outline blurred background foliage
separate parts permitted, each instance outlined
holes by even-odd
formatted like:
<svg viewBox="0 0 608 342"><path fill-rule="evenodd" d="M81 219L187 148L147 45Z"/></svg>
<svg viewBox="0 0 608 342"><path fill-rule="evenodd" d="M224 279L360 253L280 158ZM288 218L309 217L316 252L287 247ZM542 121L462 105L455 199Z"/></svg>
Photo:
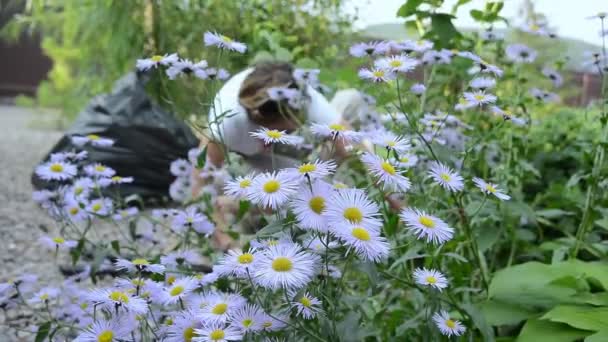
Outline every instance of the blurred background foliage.
<svg viewBox="0 0 608 342"><path fill-rule="evenodd" d="M218 61L217 49L204 49L203 34L207 31L216 31L248 44L248 54L224 54L219 61L222 67L235 72L256 61L267 59L290 61L301 67L327 67L340 62L338 51L347 51L348 39L335 39L336 36L347 37L351 34L350 24L354 18L342 14L343 0L189 0L173 1L151 0L81 0L14 0L25 7L24 13L16 16L3 30L4 36L17 39L22 32L42 33L42 49L53 61L53 68L38 90L37 105L60 108L67 117L74 117L92 96L108 91L116 80L134 68L136 59L156 54L178 52L182 57L194 60L206 59L214 66ZM163 84L157 77L149 85L152 94L181 115L195 114L196 108L186 99L202 85L193 83L185 85Z"/></svg>

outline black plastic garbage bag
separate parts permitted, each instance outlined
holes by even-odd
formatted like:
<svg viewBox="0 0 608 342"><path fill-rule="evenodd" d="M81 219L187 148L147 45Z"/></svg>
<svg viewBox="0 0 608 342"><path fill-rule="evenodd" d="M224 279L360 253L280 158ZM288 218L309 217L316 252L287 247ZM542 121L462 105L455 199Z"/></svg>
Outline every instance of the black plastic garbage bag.
<svg viewBox="0 0 608 342"><path fill-rule="evenodd" d="M143 76L131 73L117 81L112 93L96 96L78 116L74 124L43 160L47 161L52 153L65 152L84 149L88 151L88 158L82 164L101 163L116 170L118 176L135 178L133 183L120 185L117 189L123 198L137 193L145 202L162 200L168 198L168 188L175 178L169 171L170 163L175 159L187 157L188 150L198 145L198 140L187 125L155 104L145 92ZM71 143L71 136L94 134L116 140L112 147L93 147L88 144L83 147L78 147ZM34 173L32 177L32 183L36 189L49 189L56 185L38 178Z"/></svg>

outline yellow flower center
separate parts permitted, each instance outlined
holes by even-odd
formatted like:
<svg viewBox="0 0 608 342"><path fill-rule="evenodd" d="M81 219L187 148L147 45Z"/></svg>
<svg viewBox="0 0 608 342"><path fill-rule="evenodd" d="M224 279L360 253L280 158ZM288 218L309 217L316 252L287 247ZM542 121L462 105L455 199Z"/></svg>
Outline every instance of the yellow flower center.
<svg viewBox="0 0 608 342"><path fill-rule="evenodd" d="M102 165L96 165L94 169L96 170L94 171L101 172L102 172L106 170L106 167Z"/></svg>
<svg viewBox="0 0 608 342"><path fill-rule="evenodd" d="M277 192L280 188L280 183L276 180L270 180L263 185L263 191L267 193L273 193Z"/></svg>
<svg viewBox="0 0 608 342"><path fill-rule="evenodd" d="M268 130L266 133L267 136L273 139L278 139L282 138L283 134L283 133L277 130Z"/></svg>
<svg viewBox="0 0 608 342"><path fill-rule="evenodd" d="M247 328L251 326L253 324L253 320L248 318L242 321L242 325Z"/></svg>
<svg viewBox="0 0 608 342"><path fill-rule="evenodd" d="M343 183L337 182L338 183L334 183L333 186L336 189L346 189L347 187L347 185Z"/></svg>
<svg viewBox="0 0 608 342"><path fill-rule="evenodd" d="M100 203L94 203L91 208L92 208L92 211L97 212L102 209L102 204Z"/></svg>
<svg viewBox="0 0 608 342"><path fill-rule="evenodd" d="M179 285L174 287L173 287L170 292L170 295L174 297L179 295L183 293L184 289L184 287Z"/></svg>
<svg viewBox="0 0 608 342"><path fill-rule="evenodd" d="M140 265L138 266L145 265L149 265L149 263L146 259L139 258L132 260L132 262L135 265Z"/></svg>
<svg viewBox="0 0 608 342"><path fill-rule="evenodd" d="M403 65L402 61L398 60L391 60L389 63L390 66L394 68L395 68L399 67Z"/></svg>
<svg viewBox="0 0 608 342"><path fill-rule="evenodd" d="M268 240L267 243L268 246L274 246L278 245L278 241L276 240Z"/></svg>
<svg viewBox="0 0 608 342"><path fill-rule="evenodd" d="M140 287L145 285L145 281L142 279L132 279L131 281L132 285L136 286L140 286Z"/></svg>
<svg viewBox="0 0 608 342"><path fill-rule="evenodd" d="M456 326L456 325L454 321L450 319L447 319L445 322L446 326L450 328L450 329L454 329Z"/></svg>
<svg viewBox="0 0 608 342"><path fill-rule="evenodd" d="M165 325L166 325L170 326L173 325L173 319L170 317L168 317L165 321Z"/></svg>
<svg viewBox="0 0 608 342"><path fill-rule="evenodd" d="M496 188L490 184L486 184L485 189L490 192L493 193L497 192L496 191Z"/></svg>
<svg viewBox="0 0 608 342"><path fill-rule="evenodd" d="M189 327L185 329L183 333L183 337L186 342L191 342L193 338L195 335L194 329L193 327Z"/></svg>
<svg viewBox="0 0 608 342"><path fill-rule="evenodd" d="M74 193L77 195L83 194L82 193L84 190L84 188L79 186L80 187L75 187L74 189Z"/></svg>
<svg viewBox="0 0 608 342"><path fill-rule="evenodd" d="M170 286L171 285L175 282L176 278L176 276L172 275L170 275L169 277L168 275L167 282Z"/></svg>
<svg viewBox="0 0 608 342"><path fill-rule="evenodd" d="M474 98L478 101L481 101L485 99L485 96L480 94L476 94L475 96L474 94Z"/></svg>
<svg viewBox="0 0 608 342"><path fill-rule="evenodd" d="M72 216L77 214L78 213L80 209L77 207L71 207L69 210L70 215L72 215Z"/></svg>
<svg viewBox="0 0 608 342"><path fill-rule="evenodd" d="M419 222L424 226L427 228L433 228L435 227L435 223L433 219L427 216L422 216L419 218Z"/></svg>
<svg viewBox="0 0 608 342"><path fill-rule="evenodd" d="M441 179L446 182L450 182L452 178L449 174L445 173L441 173L440 176Z"/></svg>
<svg viewBox="0 0 608 342"><path fill-rule="evenodd" d="M160 62L163 58L163 56L159 55L155 55L150 58L153 62L159 63L157 62Z"/></svg>
<svg viewBox="0 0 608 342"><path fill-rule="evenodd" d="M385 141L386 146L391 147L395 147L396 143L396 142L392 140L389 140Z"/></svg>
<svg viewBox="0 0 608 342"><path fill-rule="evenodd" d="M317 196L316 197L312 197L309 202L309 206L311 210L317 214L321 214L325 208L325 200L323 197Z"/></svg>
<svg viewBox="0 0 608 342"><path fill-rule="evenodd" d="M114 291L110 293L109 298L110 299L116 302L124 303L128 303L129 301L129 297L123 292L118 291Z"/></svg>
<svg viewBox="0 0 608 342"><path fill-rule="evenodd" d="M364 241L368 241L372 238L371 237L368 231L363 228L359 227L355 227L357 228L353 228L351 232L352 236L359 240Z"/></svg>
<svg viewBox="0 0 608 342"><path fill-rule="evenodd" d="M310 299L304 296L300 298L299 302L304 306L308 308L311 307L312 303Z"/></svg>
<svg viewBox="0 0 608 342"><path fill-rule="evenodd" d="M250 253L244 253L239 256L238 255L237 261L241 264L250 264L253 262L254 258L254 256Z"/></svg>
<svg viewBox="0 0 608 342"><path fill-rule="evenodd" d="M347 220L352 223L359 223L361 222L363 218L363 214L359 208L354 207L350 207L345 209L343 213L343 217Z"/></svg>
<svg viewBox="0 0 608 342"><path fill-rule="evenodd" d="M459 104L462 105L468 105L468 101L464 98L460 98L459 100Z"/></svg>
<svg viewBox="0 0 608 342"><path fill-rule="evenodd" d="M435 284L437 281L437 279L436 278L432 276L430 276L426 277L426 279L427 283L431 284Z"/></svg>
<svg viewBox="0 0 608 342"><path fill-rule="evenodd" d="M46 294L42 294L39 296L40 300L44 301L48 300L49 296L49 295L45 293Z"/></svg>
<svg viewBox="0 0 608 342"><path fill-rule="evenodd" d="M271 267L274 270L278 272L287 272L291 270L292 270L293 266L292 261L289 259L285 257L278 257L273 260Z"/></svg>
<svg viewBox="0 0 608 342"><path fill-rule="evenodd" d="M242 188L246 188L250 186L252 182L250 179L243 179L243 180L239 182L239 187Z"/></svg>
<svg viewBox="0 0 608 342"><path fill-rule="evenodd" d="M329 127L331 130L338 131L344 131L346 129L345 126L344 126L340 124L333 124L329 125Z"/></svg>
<svg viewBox="0 0 608 342"><path fill-rule="evenodd" d="M87 135L86 138L88 138L90 140L99 140L100 138L99 136L94 134L89 134L91 135Z"/></svg>
<svg viewBox="0 0 608 342"><path fill-rule="evenodd" d="M540 31L540 26L536 25L538 24L534 24L530 26L530 30L534 32L538 31L539 29Z"/></svg>
<svg viewBox="0 0 608 342"><path fill-rule="evenodd" d="M228 304L224 303L218 303L220 304L216 304L211 311L212 313L216 315L220 315L224 314L227 310L228 308Z"/></svg>
<svg viewBox="0 0 608 342"><path fill-rule="evenodd" d="M268 322L265 322L261 325L265 328L268 328L272 326L272 322L270 321L266 321Z"/></svg>
<svg viewBox="0 0 608 342"><path fill-rule="evenodd" d="M99 342L111 342L113 339L114 335L113 331L107 330L106 330L99 334L97 340Z"/></svg>
<svg viewBox="0 0 608 342"><path fill-rule="evenodd" d="M55 164L51 164L50 169L51 171L56 173L63 172L64 168L61 164L57 163L53 163Z"/></svg>
<svg viewBox="0 0 608 342"><path fill-rule="evenodd" d="M111 177L111 180L115 182L118 182L122 180L122 177L120 176L115 176Z"/></svg>
<svg viewBox="0 0 608 342"><path fill-rule="evenodd" d="M423 46L425 45L425 41L421 40L420 40L415 43L419 46Z"/></svg>
<svg viewBox="0 0 608 342"><path fill-rule="evenodd" d="M52 239L56 244L63 244L65 241L66 240L61 237L56 237Z"/></svg>
<svg viewBox="0 0 608 342"><path fill-rule="evenodd" d="M395 170L394 166L392 166L389 162L383 161L381 164L382 169L387 173L391 175L395 175L396 174L396 170Z"/></svg>
<svg viewBox="0 0 608 342"><path fill-rule="evenodd" d="M219 340L223 340L225 336L225 332L224 331L220 329L216 329L209 334L209 338L212 340L216 341Z"/></svg>
<svg viewBox="0 0 608 342"><path fill-rule="evenodd" d="M299 172L303 174L311 172L316 171L316 165L309 163L308 163L301 165L299 168Z"/></svg>
<svg viewBox="0 0 608 342"><path fill-rule="evenodd" d="M400 161L403 163L407 163L409 162L409 158L407 157L404 157L400 158Z"/></svg>
<svg viewBox="0 0 608 342"><path fill-rule="evenodd" d="M222 35L221 37L222 41L227 42L225 43L229 43L233 42L233 39L229 38L230 37L224 36Z"/></svg>
<svg viewBox="0 0 608 342"><path fill-rule="evenodd" d="M81 304L80 303L80 307L82 310L86 310L88 307L88 303L84 302Z"/></svg>
<svg viewBox="0 0 608 342"><path fill-rule="evenodd" d="M373 76L377 78L381 78L385 76L385 72L381 70L376 70L372 72Z"/></svg>

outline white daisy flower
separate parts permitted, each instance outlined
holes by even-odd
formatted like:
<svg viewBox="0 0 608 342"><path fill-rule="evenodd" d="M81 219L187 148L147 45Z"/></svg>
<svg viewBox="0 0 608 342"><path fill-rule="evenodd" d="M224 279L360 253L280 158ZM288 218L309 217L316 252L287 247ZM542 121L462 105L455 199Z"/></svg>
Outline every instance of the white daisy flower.
<svg viewBox="0 0 608 342"><path fill-rule="evenodd" d="M356 57L360 57L376 55L383 54L387 51L387 46L382 42L369 42L365 43L357 43L350 47L349 52L352 56Z"/></svg>
<svg viewBox="0 0 608 342"><path fill-rule="evenodd" d="M94 290L86 295L87 300L91 302L100 309L104 309L113 313L119 309L136 314L144 314L148 310L148 306L145 300L136 296L131 296L128 292L118 289L111 288L109 289L100 289Z"/></svg>
<svg viewBox="0 0 608 342"><path fill-rule="evenodd" d="M379 179L379 181L383 183L383 187L385 190L389 188L397 192L406 192L411 187L411 183L407 177L401 175L393 164L389 160L385 160L378 156L368 152L367 152L362 155L361 159L373 175Z"/></svg>
<svg viewBox="0 0 608 342"><path fill-rule="evenodd" d="M219 278L219 276L218 272L212 271L214 272L204 274L200 273L201 274L196 274L195 277L199 282L200 286L205 286L214 284Z"/></svg>
<svg viewBox="0 0 608 342"><path fill-rule="evenodd" d="M253 270L259 257L255 250L243 251L229 250L214 268L218 275L223 276L228 276L230 275L247 279L249 275L253 273Z"/></svg>
<svg viewBox="0 0 608 342"><path fill-rule="evenodd" d="M492 27L491 27L479 33L482 40L487 41L495 41L504 40L504 33L500 32L494 31Z"/></svg>
<svg viewBox="0 0 608 342"><path fill-rule="evenodd" d="M426 91L426 87L424 84L420 83L414 83L410 88L410 92L415 95L418 96L419 96L425 93Z"/></svg>
<svg viewBox="0 0 608 342"><path fill-rule="evenodd" d="M270 247L261 253L258 265L254 273L254 280L261 286L273 290L284 288L293 290L301 288L307 285L313 278L316 274L320 260L318 256L304 251L297 244L283 244Z"/></svg>
<svg viewBox="0 0 608 342"><path fill-rule="evenodd" d="M300 316L305 319L308 320L312 319L323 312L322 307L322 303L317 297L311 296L309 292L305 292L298 296L294 293L291 293L290 296L293 300L290 304L296 311L296 315Z"/></svg>
<svg viewBox="0 0 608 342"><path fill-rule="evenodd" d="M496 76L497 77L501 77L505 73L502 69L497 66L482 61L476 64L479 68L479 72L484 73L490 73Z"/></svg>
<svg viewBox="0 0 608 342"><path fill-rule="evenodd" d="M286 174L302 182L306 182L315 180L323 178L335 172L336 166L335 162L331 161L327 161L315 160L317 161L304 163L295 168L288 168L284 170Z"/></svg>
<svg viewBox="0 0 608 342"><path fill-rule="evenodd" d="M465 332L466 328L459 321L451 319L449 315L446 311L442 310L433 315L433 320L443 335L450 337L453 335L459 336Z"/></svg>
<svg viewBox="0 0 608 342"><path fill-rule="evenodd" d="M137 59L136 64L136 68L140 71L146 71L152 68L157 68L159 65L168 66L178 61L179 59L177 53L170 54L172 55L166 54L163 56L159 55L155 55L149 58L141 59Z"/></svg>
<svg viewBox="0 0 608 342"><path fill-rule="evenodd" d="M179 266L188 265L194 265L199 264L203 261L199 253L193 250L183 250L169 253L160 257L160 263L164 266L170 269L175 269Z"/></svg>
<svg viewBox="0 0 608 342"><path fill-rule="evenodd" d="M46 235L39 238L39 242L45 247L53 251L58 250L68 250L77 246L79 242L72 240L67 240L62 237L56 237L52 238Z"/></svg>
<svg viewBox="0 0 608 342"><path fill-rule="evenodd" d="M98 183L101 187L105 187L110 185L125 184L132 183L135 179L132 177L113 176L110 178L99 178Z"/></svg>
<svg viewBox="0 0 608 342"><path fill-rule="evenodd" d="M203 70L196 64L188 59L180 59L173 63L169 68L165 70L165 74L167 75L170 80L175 80L179 76L183 74L187 75L194 73L198 70Z"/></svg>
<svg viewBox="0 0 608 342"><path fill-rule="evenodd" d="M82 177L76 179L73 183L71 189L70 189L74 196L74 198L87 198L89 194L91 189L95 188L95 182L90 178L86 177Z"/></svg>
<svg viewBox="0 0 608 342"><path fill-rule="evenodd" d="M345 227L341 227L332 231L333 234L347 245L352 247L354 249L358 256L366 260L376 262L380 261L388 256L390 252L390 246L386 239L380 235L379 231L372 229L365 228L361 226L349 226Z"/></svg>
<svg viewBox="0 0 608 342"><path fill-rule="evenodd" d="M406 40L402 42L402 49L407 53L413 52L417 52L422 53L433 48L434 45L433 42L426 40L420 40L416 41L410 40Z"/></svg>
<svg viewBox="0 0 608 342"><path fill-rule="evenodd" d="M272 88L268 88L267 93L270 99L276 101L283 101L287 100L287 101L299 96L300 95L300 91L298 89L285 87L270 87Z"/></svg>
<svg viewBox="0 0 608 342"><path fill-rule="evenodd" d="M203 325L203 327L199 329L195 329L194 331L198 336L192 339L193 342L218 342L237 341L241 341L243 337L242 331L232 326L225 327L223 323L215 323L213 324L209 324Z"/></svg>
<svg viewBox="0 0 608 342"><path fill-rule="evenodd" d="M297 145L302 141L301 137L296 136L288 134L285 131L273 129L268 129L263 127L254 132L248 133L253 137L263 140L265 145L269 145L278 143L280 144L293 145Z"/></svg>
<svg viewBox="0 0 608 342"><path fill-rule="evenodd" d="M218 69L214 68L208 68L206 69L196 69L194 72L195 76L202 79L208 79L213 80L217 79L220 80L225 80L229 78L230 77L230 73L225 69L221 68Z"/></svg>
<svg viewBox="0 0 608 342"><path fill-rule="evenodd" d="M495 103L497 99L495 95L489 94L484 93L486 92L480 91L477 91L473 92L467 92L463 93L463 97L473 106L483 106L484 104Z"/></svg>
<svg viewBox="0 0 608 342"><path fill-rule="evenodd" d="M74 177L77 173L77 169L76 165L64 162L47 162L36 167L35 173L42 179L48 181L57 180L61 181L69 179Z"/></svg>
<svg viewBox="0 0 608 342"><path fill-rule="evenodd" d="M469 84L471 88L476 89L478 89L482 91L488 89L494 88L496 84L496 80L494 78L486 77L477 77L473 79L472 79Z"/></svg>
<svg viewBox="0 0 608 342"><path fill-rule="evenodd" d="M406 169L414 167L417 163L418 161L418 157L414 154L401 154L400 156L399 154L399 159L393 160L392 161L393 164L400 168L402 168Z"/></svg>
<svg viewBox="0 0 608 342"><path fill-rule="evenodd" d="M447 190L452 192L456 192L461 191L464 187L464 179L455 171L449 167L441 163L434 162L429 171L429 175L434 181Z"/></svg>
<svg viewBox="0 0 608 342"><path fill-rule="evenodd" d="M454 109L458 111L461 111L472 108L476 106L476 103L472 102L467 99L463 97L459 99L457 104L455 105Z"/></svg>
<svg viewBox="0 0 608 342"><path fill-rule="evenodd" d="M163 302L168 305L175 304L182 300L198 287L198 281L191 277L186 277L174 281L163 293L164 300Z"/></svg>
<svg viewBox="0 0 608 342"><path fill-rule="evenodd" d="M95 177L102 177L109 178L115 175L115 170L109 167L99 163L97 163L90 165L86 165L84 168L85 173L90 176Z"/></svg>
<svg viewBox="0 0 608 342"><path fill-rule="evenodd" d="M303 186L298 196L294 197L291 204L295 215L299 223L299 226L305 229L311 229L326 233L328 229L328 224L325 215L326 209L333 193L332 186L325 182L320 180L317 181L312 183L312 192L309 186Z"/></svg>
<svg viewBox="0 0 608 342"><path fill-rule="evenodd" d="M247 196L251 202L262 207L268 207L275 210L288 201L290 197L296 193L298 189L298 184L288 175L283 172L262 173L256 176L253 180L250 191Z"/></svg>
<svg viewBox="0 0 608 342"><path fill-rule="evenodd" d="M140 210L136 207L128 207L128 208L117 210L115 214L112 216L114 220L119 221L127 219L138 215Z"/></svg>
<svg viewBox="0 0 608 342"><path fill-rule="evenodd" d="M98 198L90 201L84 209L89 213L100 216L106 216L112 214L113 210L113 204L111 199L107 198Z"/></svg>
<svg viewBox="0 0 608 342"><path fill-rule="evenodd" d="M514 62L523 63L532 63L536 59L537 55L536 51L523 44L511 44L506 47L505 51L507 59L508 59Z"/></svg>
<svg viewBox="0 0 608 342"><path fill-rule="evenodd" d="M402 136L398 136L388 130L379 134L372 134L370 138L373 143L378 146L384 148L391 150L394 150L400 153L407 151L411 148L409 141Z"/></svg>
<svg viewBox="0 0 608 342"><path fill-rule="evenodd" d="M368 80L375 82L387 82L392 80L396 78L396 74L390 70L375 68L370 69L366 68L361 68L358 72L358 76L363 79Z"/></svg>
<svg viewBox="0 0 608 342"><path fill-rule="evenodd" d="M453 228L450 227L442 220L417 209L409 209L403 209L400 215L401 220L406 224L407 228L413 232L417 237L419 239L425 239L428 243L442 244L448 240L452 239L454 232Z"/></svg>
<svg viewBox="0 0 608 342"><path fill-rule="evenodd" d="M137 258L130 261L122 258L118 258L114 264L117 270L125 270L130 273L147 272L161 274L165 271L165 266L158 264L151 264L148 260L141 258Z"/></svg>
<svg viewBox="0 0 608 342"><path fill-rule="evenodd" d="M355 143L359 142L362 138L361 133L355 131L349 130L343 125L338 123L328 125L324 124L318 124L314 123L311 127L311 132L317 136L325 138L329 138L333 140L338 139L342 139L346 143Z"/></svg>
<svg viewBox="0 0 608 342"><path fill-rule="evenodd" d="M375 61L374 64L377 69L383 70L387 70L391 72L399 73L406 73L412 71L419 63L419 61L406 55L397 55L395 56L385 57Z"/></svg>
<svg viewBox="0 0 608 342"><path fill-rule="evenodd" d="M298 82L307 84L312 86L315 87L319 84L318 75L320 74L320 70L318 69L308 69L296 68L293 73L294 80L295 78L297 82Z"/></svg>
<svg viewBox="0 0 608 342"><path fill-rule="evenodd" d="M101 147L108 147L114 145L114 140L107 138L101 137L95 134L90 134L85 136L71 136L71 140L73 144L80 147L85 145L89 142L92 146Z"/></svg>
<svg viewBox="0 0 608 342"><path fill-rule="evenodd" d="M247 49L246 44L233 40L233 39L215 32L210 32L208 31L204 33L204 42L205 46L217 46L217 47L234 51L241 53L244 53Z"/></svg>
<svg viewBox="0 0 608 342"><path fill-rule="evenodd" d="M426 65L447 64L451 63L451 59L453 55L450 51L446 50L437 51L435 50L430 50L425 52L422 58L422 62Z"/></svg>
<svg viewBox="0 0 608 342"><path fill-rule="evenodd" d="M433 287L440 291L448 286L448 282L446 277L440 272L436 270L432 269L421 268L417 268L414 272L413 276L416 283L420 285Z"/></svg>
<svg viewBox="0 0 608 342"><path fill-rule="evenodd" d="M264 250L270 248L271 246L284 245L291 245L294 243L290 235L284 233L279 236L280 237L266 239L260 240L262 239L255 239L250 241L251 247L255 249Z"/></svg>
<svg viewBox="0 0 608 342"><path fill-rule="evenodd" d="M137 326L133 320L121 315L121 316L114 317L110 320L99 319L94 322L75 338L74 342L108 342L128 340L131 338L130 334Z"/></svg>
<svg viewBox="0 0 608 342"><path fill-rule="evenodd" d="M243 199L247 197L255 175L253 172L245 176L239 176L235 179L226 182L224 187L224 191L226 195L240 199Z"/></svg>
<svg viewBox="0 0 608 342"><path fill-rule="evenodd" d="M192 168L192 166L189 161L188 161L184 159L178 159L173 161L170 165L170 170L171 174L177 177L183 177L190 176Z"/></svg>
<svg viewBox="0 0 608 342"><path fill-rule="evenodd" d="M74 199L69 199L71 200L66 200L66 204L64 205L63 210L72 222L82 222L89 218L90 214L84 209L80 207L80 202Z"/></svg>
<svg viewBox="0 0 608 342"><path fill-rule="evenodd" d="M211 323L225 323L229 320L231 315L237 310L242 307L247 303L245 298L238 294L233 294L219 293L210 293L206 299L207 305L203 307L199 315L203 321Z"/></svg>
<svg viewBox="0 0 608 342"><path fill-rule="evenodd" d="M263 323L265 315L262 309L258 306L254 304L246 304L232 313L229 318L230 326L238 329L244 333L251 332L255 332L259 331L263 329Z"/></svg>
<svg viewBox="0 0 608 342"><path fill-rule="evenodd" d="M590 20L597 19L603 20L604 18L608 17L608 12L599 12L591 16L586 17L586 19Z"/></svg>
<svg viewBox="0 0 608 342"><path fill-rule="evenodd" d="M508 110L504 110L496 106L493 106L489 108L494 115L500 116L506 121L510 121L514 124L519 126L523 126L527 123L526 119L522 118L515 117L512 113L512 112Z"/></svg>
<svg viewBox="0 0 608 342"><path fill-rule="evenodd" d="M548 78L550 79L553 84L553 86L557 88L561 86L563 83L563 78L555 69L548 67L544 67L542 70L542 74Z"/></svg>
<svg viewBox="0 0 608 342"><path fill-rule="evenodd" d="M171 223L171 228L174 232L178 233L182 233L188 231L186 230L192 229L198 233L203 234L209 236L214 232L215 228L214 224L204 214L199 212L198 208L195 206L191 206L182 211L178 211L174 217Z"/></svg>
<svg viewBox="0 0 608 342"><path fill-rule="evenodd" d="M30 304L48 303L49 301L58 297L60 293L60 289L53 287L45 287L33 294L32 298L30 298L27 302Z"/></svg>
<svg viewBox="0 0 608 342"><path fill-rule="evenodd" d="M166 329L164 342L190 342L194 340L194 338L199 337L194 330L202 327L202 324L198 318L195 311L191 310L186 310L181 312L173 318L171 324Z"/></svg>
<svg viewBox="0 0 608 342"><path fill-rule="evenodd" d="M330 240L328 245L327 243L327 239L323 234L318 236L311 236L304 240L302 245L307 249L317 254L324 254L326 250L326 246L331 249L338 247L338 243L336 241Z"/></svg>
<svg viewBox="0 0 608 342"><path fill-rule="evenodd" d="M379 212L377 204L369 199L363 190L357 189L343 189L334 193L327 205L327 211L326 216L331 229L339 229L345 226L350 226L355 225L364 227L368 229L379 230L383 223L379 218Z"/></svg>
<svg viewBox="0 0 608 342"><path fill-rule="evenodd" d="M287 315L280 313L275 313L271 315L265 313L262 325L264 331L272 332L275 331L279 331L283 329L287 326L287 322L289 321L289 317Z"/></svg>
<svg viewBox="0 0 608 342"><path fill-rule="evenodd" d="M511 197L503 192L496 184L491 183L487 182L482 179L476 177L472 179L474 180L473 181L478 188L484 193L487 194L491 194L500 199L505 201L510 199Z"/></svg>

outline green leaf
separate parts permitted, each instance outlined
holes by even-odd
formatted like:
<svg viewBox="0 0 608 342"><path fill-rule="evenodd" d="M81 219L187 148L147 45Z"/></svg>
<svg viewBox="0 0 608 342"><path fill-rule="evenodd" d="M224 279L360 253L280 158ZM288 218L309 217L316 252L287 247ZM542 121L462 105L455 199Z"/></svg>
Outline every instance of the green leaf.
<svg viewBox="0 0 608 342"><path fill-rule="evenodd" d="M431 15L431 24L432 30L441 45L445 46L451 41L455 38L462 36L452 23L453 16L445 13L436 13Z"/></svg>
<svg viewBox="0 0 608 342"><path fill-rule="evenodd" d="M608 328L608 307L581 306L569 305L561 305L554 308L541 317L541 319L546 319L555 322L565 323L575 328L586 330L590 330L597 331Z"/></svg>
<svg viewBox="0 0 608 342"><path fill-rule="evenodd" d="M482 11L475 9L474 9L470 11L470 13L471 17L477 21L483 21L483 18L484 16Z"/></svg>
<svg viewBox="0 0 608 342"><path fill-rule="evenodd" d="M205 146L201 152L197 157L197 168L199 169L203 169L205 165L206 161L207 153L207 146Z"/></svg>
<svg viewBox="0 0 608 342"><path fill-rule="evenodd" d="M118 240L113 240L112 242L111 240L111 245L114 251L119 255L120 255L120 244Z"/></svg>
<svg viewBox="0 0 608 342"><path fill-rule="evenodd" d="M487 300L479 304L480 309L488 323L494 326L501 325L511 325L516 324L537 314L534 310L510 303L497 300Z"/></svg>
<svg viewBox="0 0 608 342"><path fill-rule="evenodd" d="M407 0L405 4L404 4L398 9L397 13L397 17L408 17L416 13L417 9L417 7L421 5L424 1L425 0Z"/></svg>
<svg viewBox="0 0 608 342"><path fill-rule="evenodd" d="M472 319L475 325L481 333L484 341L488 341L491 342L495 341L494 333L490 325L489 325L481 311L476 307L469 303L461 305L461 306L467 313Z"/></svg>
<svg viewBox="0 0 608 342"><path fill-rule="evenodd" d="M278 61L291 62L293 58L293 56L289 50L285 48L281 47L278 47L275 51L275 57Z"/></svg>
<svg viewBox="0 0 608 342"><path fill-rule="evenodd" d="M598 332L585 338L584 342L604 342L608 341L608 328L605 328L607 329Z"/></svg>
<svg viewBox="0 0 608 342"><path fill-rule="evenodd" d="M48 335L49 334L52 322L48 321L38 326L38 330L36 335L35 338L35 342L41 342L45 340Z"/></svg>
<svg viewBox="0 0 608 342"><path fill-rule="evenodd" d="M573 342L589 335L591 332L573 328L565 324L557 323L535 319L531 319L526 322L516 342L537 342L541 341L562 342Z"/></svg>
<svg viewBox="0 0 608 342"><path fill-rule="evenodd" d="M271 222L256 233L257 236L259 236L263 237L272 235L279 232L283 230L284 224L285 223L281 220L276 220Z"/></svg>
<svg viewBox="0 0 608 342"><path fill-rule="evenodd" d="M542 209L544 210L540 210L536 211L536 215L544 217L549 219L556 218L569 215L573 215L573 213L559 209Z"/></svg>
<svg viewBox="0 0 608 342"><path fill-rule="evenodd" d="M251 203L250 202L245 200L241 200L239 203L239 207L237 215L237 221L240 221L250 208L251 207Z"/></svg>
<svg viewBox="0 0 608 342"><path fill-rule="evenodd" d="M72 259L72 265L74 265L78 262L82 252L84 248L85 242L84 238L79 240L77 246L74 248L70 250L70 252Z"/></svg>

